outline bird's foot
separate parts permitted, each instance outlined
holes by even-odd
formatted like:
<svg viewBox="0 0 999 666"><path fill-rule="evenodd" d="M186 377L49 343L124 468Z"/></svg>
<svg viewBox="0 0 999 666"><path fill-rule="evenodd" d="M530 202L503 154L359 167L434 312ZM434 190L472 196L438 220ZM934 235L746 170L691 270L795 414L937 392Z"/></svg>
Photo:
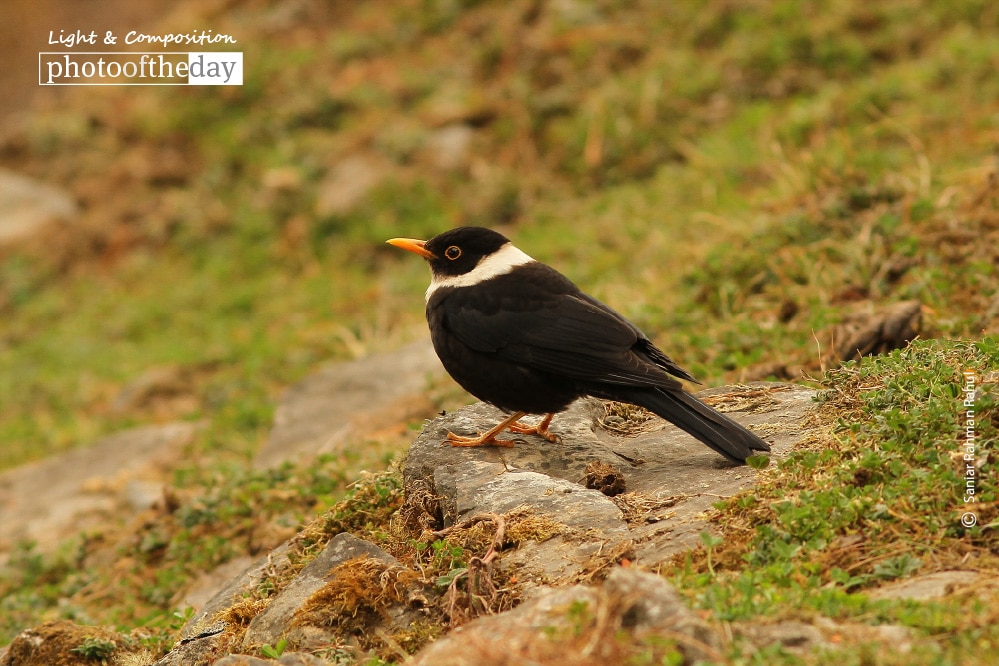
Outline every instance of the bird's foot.
<svg viewBox="0 0 999 666"><path fill-rule="evenodd" d="M507 427L510 431L518 434L537 435L542 437L552 443L561 443L561 437L554 433L550 432L549 427L554 414L549 414L536 426L530 426L516 421Z"/></svg>
<svg viewBox="0 0 999 666"><path fill-rule="evenodd" d="M458 435L449 431L447 435L447 440L452 446L459 447L498 446L501 447L512 447L515 445L513 441L505 440L500 440L496 438L496 433L491 431L473 437Z"/></svg>
<svg viewBox="0 0 999 666"><path fill-rule="evenodd" d="M473 437L464 436L449 432L446 438L452 446L461 447L495 446L506 447L513 447L515 442L506 440L500 440L495 437L512 424L516 424L517 420L526 414L523 412L518 412L513 414L497 425L485 433L481 433L477 436Z"/></svg>
<svg viewBox="0 0 999 666"><path fill-rule="evenodd" d="M548 430L554 414L548 414L537 426L533 426L520 423L519 419L524 416L525 412L518 412L509 417L485 433L481 433L474 437L459 435L449 431L447 439L452 446L461 447L495 446L506 447L514 447L514 441L497 439L497 435L506 430L517 434L538 435L553 443L561 443L561 437Z"/></svg>

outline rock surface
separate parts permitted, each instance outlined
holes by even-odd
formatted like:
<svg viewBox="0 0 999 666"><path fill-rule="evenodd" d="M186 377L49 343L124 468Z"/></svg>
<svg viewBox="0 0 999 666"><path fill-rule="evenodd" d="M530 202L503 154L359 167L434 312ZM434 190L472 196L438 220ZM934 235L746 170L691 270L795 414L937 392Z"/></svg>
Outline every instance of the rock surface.
<svg viewBox="0 0 999 666"><path fill-rule="evenodd" d="M316 214L321 217L344 215L348 213L361 203L370 191L382 182L386 173L385 166L368 157L354 156L347 158L333 167L328 174L319 184L316 205Z"/></svg>
<svg viewBox="0 0 999 666"><path fill-rule="evenodd" d="M439 531L420 538L433 540L481 521L495 542L487 554L462 554L466 568L450 572L469 581L476 575L483 598L499 594L493 581L507 581L505 591L526 600L505 612L473 621L435 641L415 657L417 664L516 663L550 654L572 654L581 665L624 658L658 632L667 631L688 659L717 658L723 638L691 613L664 579L633 567L651 569L677 550L688 547L708 525L700 514L719 498L751 486L757 474L749 467L732 465L669 424L643 413L585 398L557 417L552 428L562 439L555 444L534 436L521 437L512 448L489 447L470 449L441 444L449 430L470 434L491 427L501 413L480 403L430 421L412 445L404 465L407 519ZM402 636L427 620L427 599L455 581L436 582L417 574L376 545L342 532L301 569L294 538L229 581L185 627L179 645L156 665L207 663L231 651L260 654L260 647L286 641L289 650L313 651L329 645L350 645L363 650L389 636ZM776 457L784 455L800 437L815 392L779 383L708 391L703 396L770 440ZM288 447L296 437L305 442L309 431L295 422L315 417L304 405L330 405L329 390L348 392L358 384L380 382L370 364L356 363L335 378L312 378L290 391L272 439ZM286 581L266 600L247 600L265 579ZM599 648L578 641L580 622L600 641ZM375 366L398 367L398 358L376 358ZM248 657L233 664L274 663ZM249 614L245 631L233 623ZM452 619L463 617L452 608Z"/></svg>
<svg viewBox="0 0 999 666"><path fill-rule="evenodd" d="M122 509L134 514L162 498L162 489L184 446L200 426L190 422L172 422L123 431L76 449L0 473L0 558L19 541L33 541L41 552L52 550L69 532L98 526L111 517L120 518ZM363 426L366 430L391 427L404 428L406 421L426 415L432 408L424 392L428 383L445 375L428 339L408 344L397 350L347 362L331 363L286 391L278 407L272 432L254 462L260 469L278 465L286 460L338 452ZM181 395L182 369L171 367L151 369L124 388L110 407L121 412L151 399ZM35 492L44 485L46 493Z"/></svg>
<svg viewBox="0 0 999 666"><path fill-rule="evenodd" d="M276 660L259 658L247 655L229 655L215 662L213 666L326 666L329 662L307 653L296 652L284 654Z"/></svg>
<svg viewBox="0 0 999 666"><path fill-rule="evenodd" d="M421 651L409 665L414 666L482 666L561 662L574 665L623 663L633 648L632 641L639 644L662 632L678 635L687 660L723 659L720 636L690 611L664 579L653 574L620 568L612 571L600 587L578 585L546 590L512 610L501 615L484 617L458 628ZM645 654L651 654L655 648L650 646ZM622 633L630 638L622 641Z"/></svg>
<svg viewBox="0 0 999 666"><path fill-rule="evenodd" d="M375 545L346 533L341 533L330 541L322 552L314 559L272 600L264 611L254 617L247 628L243 641L243 647L247 652L262 645L275 643L283 637L299 646L320 646L336 639L330 627L324 629L296 621L296 616L312 596L330 583L336 583L338 567L351 561L374 560L386 565L383 569L401 567L400 563Z"/></svg>
<svg viewBox="0 0 999 666"><path fill-rule="evenodd" d="M974 571L942 571L893 582L874 591L871 596L878 599L907 599L921 601L943 597L960 589L969 589L979 583L983 576L979 573Z"/></svg>
<svg viewBox="0 0 999 666"><path fill-rule="evenodd" d="M198 423L176 422L124 431L104 438L89 447L74 450L3 472L0 477L0 553L6 553L18 540L34 541L40 551L52 550L69 528L78 531L105 520L110 516L120 516L122 509L134 513L145 508L162 493L163 468L176 459L178 450L198 431ZM36 492L44 487L45 493Z"/></svg>
<svg viewBox="0 0 999 666"><path fill-rule="evenodd" d="M21 175L6 169L0 169L0 249L6 246L40 233L53 224L74 222L79 216L79 209L73 198L67 193L55 187Z"/></svg>
<svg viewBox="0 0 999 666"><path fill-rule="evenodd" d="M530 601L503 615L478 621L427 648L416 663L483 663L483 655L495 651L495 642L537 647L536 628L545 616L565 618L565 607L583 604L602 613L618 613L612 624L620 629L625 615L668 616L671 627L690 625L695 633L687 650L704 658L720 640L675 602L675 595L662 578L616 567L621 560L652 568L676 551L696 543L699 533L708 528L701 515L715 501L752 485L756 473L748 467L732 465L674 427L648 415L585 398L557 417L552 428L562 437L557 444L532 436L519 438L513 448L458 448L442 444L448 430L469 434L489 428L502 415L485 404L472 405L430 422L412 445L403 470L408 498L431 498L424 521L438 521L442 530L487 516L498 522L518 512L548 521L544 535L524 540L498 558L496 572L518 581L521 594ZM774 456L785 455L799 438L814 395L811 390L777 383L704 392L704 397L771 441ZM325 584L341 559L321 555L303 570L251 623L242 642L245 649L287 638L295 648L331 641L329 633L289 626L301 607ZM614 493L597 483L593 489L583 485L594 479L614 479ZM603 587L573 585L609 573ZM327 549L346 540L361 553L364 549L352 537L340 536ZM484 652L468 657L469 634ZM295 395L324 393L303 383ZM391 565L394 561L386 553L368 554ZM629 631L641 633L642 626L630 619ZM665 598L673 600L670 613L663 610ZM369 377L371 373L359 367L358 376ZM554 642L551 649L569 649Z"/></svg>
<svg viewBox="0 0 999 666"><path fill-rule="evenodd" d="M750 467L733 465L667 422L636 408L584 398L556 417L551 429L561 437L555 444L536 436L514 436L514 447L460 448L444 443L448 430L467 435L492 427L502 414L482 403L430 420L411 446L402 471L406 502L393 520L427 550L414 561L402 562L384 549L401 547L374 543L345 532L304 531L255 561L237 559L197 581L185 598L201 608L185 626L174 649L151 666L316 666L376 656L398 660L421 646L408 664L452 666L565 662L597 666L640 658L723 661L733 639L753 649L770 646L804 655L818 649L834 649L843 635L860 635L910 651L917 642L903 627L844 626L818 617L814 622L734 623L725 632L694 614L663 577L650 573L675 554L700 544L700 533L713 529L704 514L716 501L752 487L758 473ZM353 428L426 407L417 398L440 365L427 343L417 343L394 353L328 367L289 390L283 399L268 446L255 463L265 467L291 457L328 452L349 439ZM758 433L772 445L771 457L782 458L807 435L815 391L792 385L763 383L702 391L701 397ZM137 473L121 469L120 448L127 446L138 470L160 451L190 436L196 425L177 424L117 435L101 443L108 467L87 468L87 475L123 473L116 485L124 492ZM0 656L0 666L14 663L37 664L71 649L61 637L100 636L126 644L129 638L102 628L68 625L27 631ZM969 572L944 572L885 588L885 596L924 598L976 583ZM25 488L46 474L42 464L6 477L5 496L30 496ZM430 544L453 536L469 545L435 554ZM433 569L435 557L451 557L451 568ZM152 657L135 654L132 663L145 666Z"/></svg>
<svg viewBox="0 0 999 666"><path fill-rule="evenodd" d="M561 437L556 444L535 436L520 436L513 447L460 448L443 443L449 430L468 435L491 427L502 414L480 403L430 421L412 444L402 472L406 502L393 520L425 547L424 555L404 564L380 545L345 532L324 537L307 529L254 562L237 560L204 577L187 593L201 608L182 630L176 647L152 666L316 666L376 656L398 660L423 645L408 662L417 666L483 666L561 661L586 666L626 663L628 659L723 661L733 639L748 649L775 648L799 654L834 649L846 634L912 651L918 641L904 627L843 625L827 620L732 624L724 632L692 612L664 578L651 572L674 554L700 544L699 534L711 528L704 515L715 501L752 487L757 471L728 462L671 425L640 410L584 398L556 417L552 430ZM440 372L432 351L424 342L392 354L328 368L290 390L281 405L270 445L257 464L272 464L285 455L304 455L347 437L347 413L362 412L367 426L379 409L388 413L421 391L426 373ZM813 390L784 384L760 384L703 391L701 397L770 441L773 457L782 458L805 437L813 408ZM126 644L129 638L101 628L68 625L28 630L0 656L0 664L40 664L71 649L62 636L103 636ZM885 588L885 596L924 598L976 583L970 572L944 572ZM151 429L143 435L150 451L188 431ZM468 549L433 551L429 545L464 533ZM452 557L445 576L433 568L434 557ZM135 446L134 439L110 439L102 446ZM151 658L137 653L130 663L145 666ZM119 466L121 456L104 456ZM381 402L367 398L384 391Z"/></svg>
<svg viewBox="0 0 999 666"><path fill-rule="evenodd" d="M450 124L435 131L428 138L426 147L430 155L430 160L435 167L444 170L454 170L466 166L472 155L471 146L474 135L474 130L466 124Z"/></svg>
<svg viewBox="0 0 999 666"><path fill-rule="evenodd" d="M55 620L21 632L7 647L0 651L0 666L82 666L102 663L99 658L92 659L73 651L88 641L98 653L102 651L115 652L117 663L147 664L151 656L136 637L123 635L109 627L94 627L78 625L67 620Z"/></svg>
<svg viewBox="0 0 999 666"><path fill-rule="evenodd" d="M255 459L255 465L260 468L275 466L287 460L336 452L357 433L404 422L408 419L423 416L432 408L425 394L428 383L434 378L442 377L444 372L428 339L406 345L396 351L373 355L346 363L331 363L287 390L278 407L273 428L265 444Z"/></svg>
<svg viewBox="0 0 999 666"><path fill-rule="evenodd" d="M405 467L405 482L408 493L422 486L438 497L445 526L489 508L500 512L526 503L544 513L555 513L573 527L589 526L609 537L635 540L639 564L651 566L698 542L700 533L709 527L699 516L721 498L728 497L754 484L757 472L746 466L735 466L668 422L643 412L625 411L625 418L608 411L603 402L584 398L556 417L551 428L562 440L554 444L536 436L521 437L514 447L457 448L443 443L449 430L463 435L483 431L500 420L502 413L486 404L471 405L430 423L413 443ZM770 442L773 456L785 456L801 437L805 416L812 410L814 391L790 384L761 384L710 390L699 395ZM612 500L582 486L591 470L597 465L617 473L625 491Z"/></svg>

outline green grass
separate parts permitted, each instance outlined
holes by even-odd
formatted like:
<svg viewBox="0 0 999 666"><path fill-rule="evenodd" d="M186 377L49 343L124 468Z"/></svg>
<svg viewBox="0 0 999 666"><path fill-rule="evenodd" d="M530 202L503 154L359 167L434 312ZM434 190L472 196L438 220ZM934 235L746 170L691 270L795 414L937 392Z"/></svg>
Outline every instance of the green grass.
<svg viewBox="0 0 999 666"><path fill-rule="evenodd" d="M149 625L166 642L183 623L172 612L180 594L197 576L238 556L262 554L300 530L302 526L349 494L346 473L351 461L327 456L298 467L287 464L276 469L254 472L243 469L213 470L211 480L193 462L190 469L177 471L179 476L195 476L203 486L196 495L170 490L168 504L138 519L140 523L100 533L84 533L69 541L55 555L41 555L27 542L15 549L0 578L0 633L8 639L27 627L53 616L68 618L84 624L108 623L120 626Z"/></svg>
<svg viewBox="0 0 999 666"><path fill-rule="evenodd" d="M996 237L999 200L988 178L998 123L999 16L987 2L916 2L874 5L857 1L812 3L594 3L578 10L494 2L359 5L330 17L319 10L293 38L242 22L237 31L255 48L241 89L137 90L92 97L84 91L12 131L0 163L69 188L86 210L78 224L39 245L6 252L0 268L0 470L57 453L127 427L174 419L206 421L173 483L186 494L181 508L123 548L140 562L139 586L117 590L135 604L100 608L76 593L108 583L77 571L104 546L85 536L49 559L25 546L14 555L15 573L4 572L4 641L22 627L52 615L129 624L151 616L168 632L175 594L200 571L249 549L217 537L223 525L253 533L251 506L262 522L294 523L343 493L344 471L385 462L357 459L321 463L335 489L297 469L260 477L246 465L266 435L280 391L328 360L391 348L421 333L426 267L383 245L390 236L427 236L456 224L501 225L532 255L549 262L635 321L707 384L736 380L754 364L785 363L821 378L821 336L855 308L918 298L925 306L922 337L967 341L931 343L830 374L829 406L845 409L835 445L825 452L798 452L779 473L797 484L792 493L775 481L773 499L727 509L753 528L757 545L738 553L739 575L716 547L712 562L729 584L717 585L693 572L683 582L702 606L727 619L779 614L795 602L832 617L884 618L929 630L952 610L981 616L969 601L914 607L865 601L862 591L888 578L927 571L951 543L993 538L994 529L980 525L980 537L953 531L953 469L942 452L954 443L940 432L961 358L995 369ZM383 178L354 208L335 215L316 210L328 177L342 158L371 159ZM424 142L441 126L460 121L475 129L468 166L451 171L436 168ZM181 398L114 409L116 396L149 369L166 367L182 376ZM837 539L860 530L869 535L860 569L824 561ZM944 651L990 639L990 628L938 631ZM920 451L912 439L923 427L941 435L942 448ZM920 535L906 552L892 551L891 538ZM272 504L282 487L299 500ZM449 393L442 407L466 399Z"/></svg>
<svg viewBox="0 0 999 666"><path fill-rule="evenodd" d="M999 397L994 381L984 382L987 372L999 366L999 345L994 337L976 343L921 341L902 351L849 364L828 374L820 412L831 427L812 449L794 452L751 493L720 504L718 518L730 537L709 542L693 566L689 558L675 579L696 605L723 621L822 617L865 624L896 624L910 627L935 646L928 654L891 657L885 649L877 663L962 663L999 645L994 607L976 594L958 594L927 602L870 599L866 593L889 581L949 569L973 570L989 577L999 569L993 546L997 543L999 484L986 472L978 476L974 502L966 503L965 370L975 373L978 391L973 407L977 445L971 459L986 471L997 452ZM977 515L977 524L968 528L961 519L970 510ZM770 663L799 663L791 657Z"/></svg>

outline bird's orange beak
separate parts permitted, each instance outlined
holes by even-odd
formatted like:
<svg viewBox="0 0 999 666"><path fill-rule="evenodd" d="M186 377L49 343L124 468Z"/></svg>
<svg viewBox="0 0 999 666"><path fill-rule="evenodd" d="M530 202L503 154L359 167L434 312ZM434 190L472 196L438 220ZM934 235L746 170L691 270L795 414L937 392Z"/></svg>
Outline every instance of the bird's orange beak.
<svg viewBox="0 0 999 666"><path fill-rule="evenodd" d="M437 259L436 255L429 251L425 247L427 241L407 238L395 238L385 241L389 244L419 255L427 259Z"/></svg>

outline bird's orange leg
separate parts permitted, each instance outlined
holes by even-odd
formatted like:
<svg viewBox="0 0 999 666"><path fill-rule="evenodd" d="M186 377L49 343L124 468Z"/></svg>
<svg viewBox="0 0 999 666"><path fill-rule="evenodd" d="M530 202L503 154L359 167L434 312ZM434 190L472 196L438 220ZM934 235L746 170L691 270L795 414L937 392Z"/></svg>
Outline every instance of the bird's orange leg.
<svg viewBox="0 0 999 666"><path fill-rule="evenodd" d="M515 422L509 426L509 431L520 434L535 434L540 436L553 443L560 442L560 437L548 430L555 413L548 413L545 417L537 426L531 426Z"/></svg>
<svg viewBox="0 0 999 666"><path fill-rule="evenodd" d="M459 435L449 432L446 439L454 446L467 447L485 446L489 445L507 447L514 447L514 442L506 440L499 440L495 437L509 426L513 430L511 424L516 424L517 420L527 414L524 412L516 412L506 419L485 433L475 437L468 437Z"/></svg>

